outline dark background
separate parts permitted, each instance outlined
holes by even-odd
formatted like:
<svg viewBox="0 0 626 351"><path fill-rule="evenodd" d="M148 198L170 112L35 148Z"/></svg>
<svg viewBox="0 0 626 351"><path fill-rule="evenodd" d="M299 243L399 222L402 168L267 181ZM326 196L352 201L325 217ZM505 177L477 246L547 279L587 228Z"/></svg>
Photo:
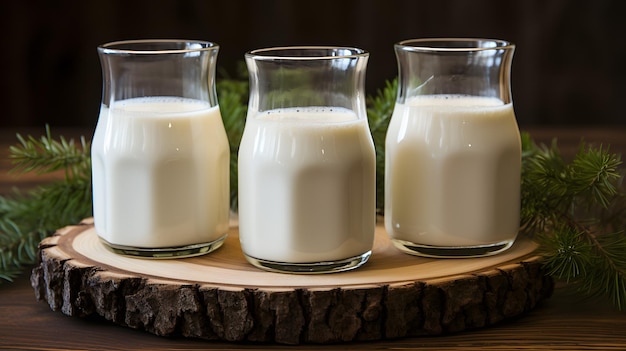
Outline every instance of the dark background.
<svg viewBox="0 0 626 351"><path fill-rule="evenodd" d="M555 125L587 126L592 125L626 125L621 106L626 98L624 84L626 76L626 1L508 0L292 0L181 0L37 1L0 1L1 54L0 128L11 126L72 126L95 127L101 96L101 72L95 46L106 42L125 39L160 38L202 39L217 42L221 47L217 66L232 73L246 51L262 47L292 45L343 45L360 47L371 52L367 75L367 91L371 94L398 74L392 44L401 40L422 37L485 37L509 40L517 44L512 75L514 104L520 126Z"/></svg>

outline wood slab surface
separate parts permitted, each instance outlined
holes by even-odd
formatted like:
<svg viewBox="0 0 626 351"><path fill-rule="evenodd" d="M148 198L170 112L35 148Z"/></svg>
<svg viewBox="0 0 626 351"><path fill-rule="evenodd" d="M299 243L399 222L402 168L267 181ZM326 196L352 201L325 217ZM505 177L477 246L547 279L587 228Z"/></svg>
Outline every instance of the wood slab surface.
<svg viewBox="0 0 626 351"><path fill-rule="evenodd" d="M552 294L553 282L542 269L540 257L536 253L537 245L526 237L520 236L512 248L502 254L482 258L436 259L411 256L400 252L391 243L381 223L377 225L375 242L371 258L365 265L353 271L318 275L301 275L273 273L260 270L247 263L240 250L237 227L234 221L224 245L215 252L199 257L161 260L132 258L113 253L100 242L95 232L92 218L87 218L82 223L63 228L41 242L39 262L32 271L31 280L37 299L47 301L51 309L75 317L100 316L113 323L163 336L182 337L239 342L294 344L310 343L321 344L354 341L363 341L446 334L486 327L528 312L539 302Z"/></svg>

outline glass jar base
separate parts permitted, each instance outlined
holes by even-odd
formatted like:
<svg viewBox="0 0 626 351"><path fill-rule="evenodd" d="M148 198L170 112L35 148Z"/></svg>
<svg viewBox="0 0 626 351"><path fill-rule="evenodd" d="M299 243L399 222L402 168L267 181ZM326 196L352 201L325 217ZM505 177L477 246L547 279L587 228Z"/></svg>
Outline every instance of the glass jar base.
<svg viewBox="0 0 626 351"><path fill-rule="evenodd" d="M227 233L221 237L211 242L188 245L178 247L162 248L142 248L119 245L110 243L100 237L100 240L108 249L117 254L140 258L163 259L192 257L207 254L216 250L222 246L227 236Z"/></svg>
<svg viewBox="0 0 626 351"><path fill-rule="evenodd" d="M280 273L303 274L317 274L336 273L355 269L366 263L371 255L371 251L367 251L366 253L346 259L335 261L331 261L307 263L278 262L260 259L249 256L244 253L244 255L249 263L258 268L268 271Z"/></svg>
<svg viewBox="0 0 626 351"><path fill-rule="evenodd" d="M419 256L437 258L465 258L482 257L496 255L509 249L513 244L515 240L514 239L486 245L470 246L457 246L459 247L423 245L396 239L391 239L392 243L401 251L412 255Z"/></svg>

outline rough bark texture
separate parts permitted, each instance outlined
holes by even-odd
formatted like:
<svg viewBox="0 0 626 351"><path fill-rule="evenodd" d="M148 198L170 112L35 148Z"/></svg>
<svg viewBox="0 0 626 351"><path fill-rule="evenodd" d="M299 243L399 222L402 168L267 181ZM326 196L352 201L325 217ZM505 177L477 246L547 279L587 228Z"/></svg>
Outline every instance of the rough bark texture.
<svg viewBox="0 0 626 351"><path fill-rule="evenodd" d="M32 272L31 281L37 299L46 301L52 310L57 310L67 315L81 317L98 315L117 324L163 336L174 336L238 342L266 342L286 344L315 343L319 344L445 334L485 327L527 312L552 293L553 282L542 268L540 258L536 256L527 257L518 262L473 273L441 279L395 283L382 283L358 287L299 287L259 288L252 281L248 287L221 286L194 282L183 282L137 275L110 267L100 267L79 256L71 257L72 251L61 248L57 243L59 237L78 235L92 224L84 224L65 228L41 243L39 261Z"/></svg>

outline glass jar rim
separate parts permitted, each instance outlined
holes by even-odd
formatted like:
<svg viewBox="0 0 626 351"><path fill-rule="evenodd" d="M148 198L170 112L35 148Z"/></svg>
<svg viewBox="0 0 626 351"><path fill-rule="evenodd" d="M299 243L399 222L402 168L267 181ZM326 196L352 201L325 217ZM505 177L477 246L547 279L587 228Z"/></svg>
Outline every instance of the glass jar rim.
<svg viewBox="0 0 626 351"><path fill-rule="evenodd" d="M251 50L246 53L244 57L259 60L330 60L346 58L350 58L365 57L369 56L369 52L363 49L354 47L340 46L284 46L282 47L274 47Z"/></svg>
<svg viewBox="0 0 626 351"><path fill-rule="evenodd" d="M476 38L424 38L403 40L395 44L395 48L407 51L440 52L470 52L494 50L511 50L515 48L514 44L508 41L498 39Z"/></svg>
<svg viewBox="0 0 626 351"><path fill-rule="evenodd" d="M125 40L109 42L98 46L98 51L109 54L162 54L185 53L214 50L219 49L219 45L213 42L198 40L170 39L138 39L134 40Z"/></svg>

